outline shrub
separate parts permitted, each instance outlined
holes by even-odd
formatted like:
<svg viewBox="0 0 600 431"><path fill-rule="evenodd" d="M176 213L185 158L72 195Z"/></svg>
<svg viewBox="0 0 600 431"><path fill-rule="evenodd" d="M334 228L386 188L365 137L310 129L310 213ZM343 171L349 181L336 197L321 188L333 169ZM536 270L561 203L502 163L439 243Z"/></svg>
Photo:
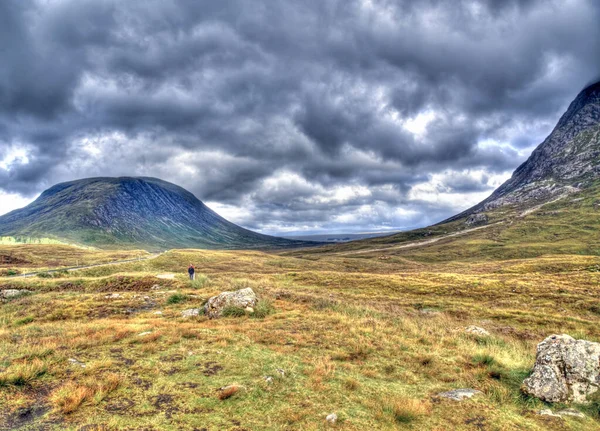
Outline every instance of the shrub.
<svg viewBox="0 0 600 431"><path fill-rule="evenodd" d="M25 325L30 323L34 321L34 319L32 316L29 316L22 318L15 321L15 325L18 326Z"/></svg>
<svg viewBox="0 0 600 431"><path fill-rule="evenodd" d="M37 272L37 277L42 278L51 278L52 276L52 274L48 272L39 272L38 274Z"/></svg>
<svg viewBox="0 0 600 431"><path fill-rule="evenodd" d="M472 364L478 366L487 366L491 365L495 363L495 359L491 356L486 354L477 354L472 357Z"/></svg>
<svg viewBox="0 0 600 431"><path fill-rule="evenodd" d="M122 380L121 376L113 373L109 373L98 380L96 377L92 380L85 381L81 384L70 381L53 391L50 397L51 402L57 410L64 414L69 414L77 410L86 401L95 404L99 404L109 394L113 391L118 388Z"/></svg>
<svg viewBox="0 0 600 431"><path fill-rule="evenodd" d="M241 317L245 315L246 313L244 309L240 307L230 305L225 307L224 308L222 314L223 317Z"/></svg>
<svg viewBox="0 0 600 431"><path fill-rule="evenodd" d="M187 301L188 297L186 295L178 293L175 293L167 298L167 304L171 305L181 303Z"/></svg>
<svg viewBox="0 0 600 431"><path fill-rule="evenodd" d="M353 378L347 378L344 382L344 384L345 388L352 391L357 390L360 386L360 385L359 381Z"/></svg>
<svg viewBox="0 0 600 431"><path fill-rule="evenodd" d="M192 290L193 289L199 289L207 286L210 285L211 280L208 276L201 274L196 274L196 278L190 282Z"/></svg>
<svg viewBox="0 0 600 431"><path fill-rule="evenodd" d="M259 318L261 319L275 312L275 309L272 304L270 300L263 299L258 301L251 316L255 318Z"/></svg>
<svg viewBox="0 0 600 431"><path fill-rule="evenodd" d="M13 365L7 370L1 373L0 374L0 387L12 385L15 386L23 386L28 384L35 379L43 375L47 372L47 365L39 359L35 359L32 361Z"/></svg>
<svg viewBox="0 0 600 431"><path fill-rule="evenodd" d="M431 406L427 403L420 400L412 399L403 399L386 403L383 407L383 411L390 416L391 416L395 423L406 424L413 422L421 416L428 415Z"/></svg>

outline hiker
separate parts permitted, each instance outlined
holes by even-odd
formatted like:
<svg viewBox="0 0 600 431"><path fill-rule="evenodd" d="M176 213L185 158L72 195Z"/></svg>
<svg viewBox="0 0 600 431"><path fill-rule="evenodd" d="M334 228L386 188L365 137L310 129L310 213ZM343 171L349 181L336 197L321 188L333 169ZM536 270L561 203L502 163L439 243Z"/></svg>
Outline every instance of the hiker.
<svg viewBox="0 0 600 431"><path fill-rule="evenodd" d="M192 279L192 282L195 278L195 269L194 265L190 263L190 264L188 268L188 273L191 281Z"/></svg>

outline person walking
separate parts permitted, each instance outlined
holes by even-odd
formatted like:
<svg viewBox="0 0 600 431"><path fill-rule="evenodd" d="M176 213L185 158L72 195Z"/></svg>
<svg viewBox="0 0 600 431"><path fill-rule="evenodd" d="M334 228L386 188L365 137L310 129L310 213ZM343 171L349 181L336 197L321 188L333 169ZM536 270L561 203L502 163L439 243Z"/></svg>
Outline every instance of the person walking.
<svg viewBox="0 0 600 431"><path fill-rule="evenodd" d="M191 281L193 281L195 278L195 269L194 265L190 263L189 267L188 268L188 273Z"/></svg>

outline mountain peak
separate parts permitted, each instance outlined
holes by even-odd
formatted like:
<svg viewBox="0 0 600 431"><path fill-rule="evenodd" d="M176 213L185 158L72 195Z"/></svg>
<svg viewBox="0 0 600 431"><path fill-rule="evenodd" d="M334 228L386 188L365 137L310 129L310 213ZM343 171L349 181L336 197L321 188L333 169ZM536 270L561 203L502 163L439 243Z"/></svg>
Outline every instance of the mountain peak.
<svg viewBox="0 0 600 431"><path fill-rule="evenodd" d="M103 247L144 248L154 250L172 248L186 248L257 249L291 247L310 244L260 234L245 229L226 220L208 208L190 192L176 185L156 178L146 177L98 177L60 183L42 193L38 199L26 207L0 217L0 236L48 237L74 243Z"/></svg>
<svg viewBox="0 0 600 431"><path fill-rule="evenodd" d="M472 214L490 210L504 205L533 206L570 193L588 185L600 175L600 81L588 86L580 92L560 119L551 134L536 148L528 159L516 169L511 178L502 185L487 199L466 211L445 221L457 220Z"/></svg>

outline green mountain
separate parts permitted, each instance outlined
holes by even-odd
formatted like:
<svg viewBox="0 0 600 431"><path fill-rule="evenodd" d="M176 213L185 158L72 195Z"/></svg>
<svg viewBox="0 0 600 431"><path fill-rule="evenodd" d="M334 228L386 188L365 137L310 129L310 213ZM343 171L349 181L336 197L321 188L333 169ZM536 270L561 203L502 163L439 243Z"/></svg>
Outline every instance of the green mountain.
<svg viewBox="0 0 600 431"><path fill-rule="evenodd" d="M287 248L310 245L315 243L296 241L259 234L245 229L227 221L206 206L191 193L178 186L155 178L139 177L122 177L118 178L92 178L58 184L45 191L31 204L0 217L0 237L5 236L33 238L46 238L102 248L141 248L149 250L163 250L173 248L247 249Z"/></svg>

